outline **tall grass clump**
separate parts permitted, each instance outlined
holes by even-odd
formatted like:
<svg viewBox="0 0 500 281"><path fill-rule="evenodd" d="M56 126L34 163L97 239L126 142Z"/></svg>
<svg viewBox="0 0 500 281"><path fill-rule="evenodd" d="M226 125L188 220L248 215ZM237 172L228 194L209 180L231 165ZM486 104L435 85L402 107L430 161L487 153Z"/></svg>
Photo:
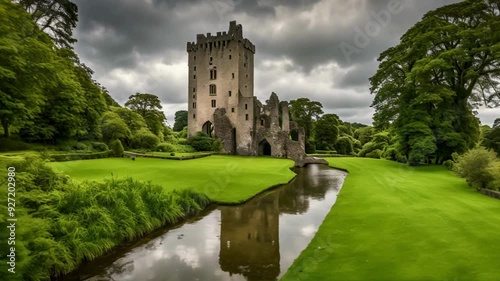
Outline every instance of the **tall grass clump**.
<svg viewBox="0 0 500 281"><path fill-rule="evenodd" d="M23 202L22 207L16 208L18 221L23 222L17 231L16 248L16 275L9 273L6 269L6 257L9 250L6 243L1 244L0 249L2 268L0 280L47 280L66 274L74 269L82 262L94 259L121 243L140 237L160 227L178 222L201 210L210 203L209 199L204 195L189 191L167 191L161 186L146 182L141 182L130 179L109 179L103 182L86 182L77 184L64 175L56 173L48 167L41 158L32 157L9 165L16 167L17 191L18 201ZM0 209L1 227L5 227L7 209L3 205Z"/></svg>

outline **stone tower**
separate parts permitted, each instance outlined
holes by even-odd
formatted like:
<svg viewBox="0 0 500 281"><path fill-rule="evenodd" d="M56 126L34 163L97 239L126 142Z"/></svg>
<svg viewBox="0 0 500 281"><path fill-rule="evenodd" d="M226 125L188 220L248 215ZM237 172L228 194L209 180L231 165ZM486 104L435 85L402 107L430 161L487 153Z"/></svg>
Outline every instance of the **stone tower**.
<svg viewBox="0 0 500 281"><path fill-rule="evenodd" d="M196 132L201 131L211 136L215 136L215 117L216 109L224 111L229 123L237 125L232 128L219 128L227 134L231 134L231 145L229 153L246 155L251 148L252 144L251 133L254 129L254 62L255 46L247 39L243 38L242 26L231 20L228 32L218 32L215 36L210 33L197 35L197 42L187 42L189 74L188 87L189 94L188 99L188 136L192 137Z"/></svg>
<svg viewBox="0 0 500 281"><path fill-rule="evenodd" d="M187 42L189 74L188 85L188 137L190 138L200 131L221 140L223 147L223 153L251 156L260 155L288 158L296 160L303 159L305 143L304 130L295 123L289 121L289 110L287 102L280 102L276 94L272 93L268 101L264 105L254 97L254 62L255 46L247 39L243 37L242 26L233 21L229 25L229 32L219 32L214 36L209 33L197 35L197 42Z"/></svg>

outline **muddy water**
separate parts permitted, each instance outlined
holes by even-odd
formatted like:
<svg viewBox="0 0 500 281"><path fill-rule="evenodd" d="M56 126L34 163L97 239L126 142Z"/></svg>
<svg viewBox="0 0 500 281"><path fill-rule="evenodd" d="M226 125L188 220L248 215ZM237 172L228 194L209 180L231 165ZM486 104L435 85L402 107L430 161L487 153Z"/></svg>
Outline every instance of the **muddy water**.
<svg viewBox="0 0 500 281"><path fill-rule="evenodd" d="M84 265L68 276L64 280L159 280L180 281L203 280L211 281L226 280L242 280L257 281L276 280L284 274L293 261L309 243L332 206L343 183L346 173L317 165L311 165L305 168L295 170L297 178L291 183L261 195L246 203L238 206L221 206L209 208L194 218L182 224L158 231L132 244L124 245L108 255Z"/></svg>

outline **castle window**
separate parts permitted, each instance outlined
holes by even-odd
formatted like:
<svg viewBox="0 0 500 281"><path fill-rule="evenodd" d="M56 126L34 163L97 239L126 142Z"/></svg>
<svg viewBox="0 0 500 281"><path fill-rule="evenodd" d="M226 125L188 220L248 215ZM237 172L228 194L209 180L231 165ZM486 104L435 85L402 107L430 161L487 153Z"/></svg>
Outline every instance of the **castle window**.
<svg viewBox="0 0 500 281"><path fill-rule="evenodd" d="M230 90L228 93L229 97L233 96L232 95L232 92Z"/></svg>
<svg viewBox="0 0 500 281"><path fill-rule="evenodd" d="M196 56L194 56L193 59L196 60Z"/></svg>
<svg viewBox="0 0 500 281"><path fill-rule="evenodd" d="M213 60L213 57L210 57L210 62L214 61Z"/></svg>
<svg viewBox="0 0 500 281"><path fill-rule="evenodd" d="M196 95L194 93L193 98L194 99L196 99Z"/></svg>
<svg viewBox="0 0 500 281"><path fill-rule="evenodd" d="M245 118L248 122L249 118L249 115L247 114L246 113Z"/></svg>
<svg viewBox="0 0 500 281"><path fill-rule="evenodd" d="M193 102L192 106L194 110L195 108L196 110L196 102Z"/></svg>
<svg viewBox="0 0 500 281"><path fill-rule="evenodd" d="M193 93L197 92L196 91L196 88L193 88Z"/></svg>
<svg viewBox="0 0 500 281"><path fill-rule="evenodd" d="M235 74L233 72L232 74L232 79L236 78L235 77Z"/></svg>
<svg viewBox="0 0 500 281"><path fill-rule="evenodd" d="M232 107L231 112L234 113L235 111L234 107L233 109Z"/></svg>
<svg viewBox="0 0 500 281"><path fill-rule="evenodd" d="M248 64L244 63L244 67L248 66L246 65Z"/></svg>
<svg viewBox="0 0 500 281"><path fill-rule="evenodd" d="M248 78L248 74L246 74L246 78Z"/></svg>
<svg viewBox="0 0 500 281"><path fill-rule="evenodd" d="M209 95L212 96L216 96L216 86L215 84L211 84L209 87Z"/></svg>
<svg viewBox="0 0 500 281"><path fill-rule="evenodd" d="M193 79L196 79L196 75L193 75Z"/></svg>
<svg viewBox="0 0 500 281"><path fill-rule="evenodd" d="M247 88L247 85L245 85L245 88Z"/></svg>
<svg viewBox="0 0 500 281"><path fill-rule="evenodd" d="M196 65L194 68L194 71L196 71Z"/></svg>
<svg viewBox="0 0 500 281"><path fill-rule="evenodd" d="M248 104L245 104L245 110L249 109L248 108Z"/></svg>
<svg viewBox="0 0 500 281"><path fill-rule="evenodd" d="M196 119L196 114L193 114L193 119Z"/></svg>
<svg viewBox="0 0 500 281"><path fill-rule="evenodd" d="M261 126L264 126L264 119L261 119Z"/></svg>
<svg viewBox="0 0 500 281"><path fill-rule="evenodd" d="M215 108L216 106L216 100L211 100L211 104L212 108Z"/></svg>
<svg viewBox="0 0 500 281"><path fill-rule="evenodd" d="M232 58L232 56L230 54L229 57L230 61Z"/></svg>
<svg viewBox="0 0 500 281"><path fill-rule="evenodd" d="M217 70L213 69L211 70L210 71L210 79L212 80L216 80L217 78Z"/></svg>

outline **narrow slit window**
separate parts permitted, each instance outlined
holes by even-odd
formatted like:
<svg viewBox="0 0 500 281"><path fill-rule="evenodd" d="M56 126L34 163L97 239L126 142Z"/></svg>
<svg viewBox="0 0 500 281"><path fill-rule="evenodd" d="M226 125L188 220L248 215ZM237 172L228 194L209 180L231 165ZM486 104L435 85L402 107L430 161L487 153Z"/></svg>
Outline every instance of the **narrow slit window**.
<svg viewBox="0 0 500 281"><path fill-rule="evenodd" d="M235 111L234 107L233 109L232 107L231 112L234 113Z"/></svg>
<svg viewBox="0 0 500 281"><path fill-rule="evenodd" d="M229 97L233 96L232 95L232 92L230 90L228 93Z"/></svg>
<svg viewBox="0 0 500 281"><path fill-rule="evenodd" d="M248 104L245 104L245 110L248 110Z"/></svg>
<svg viewBox="0 0 500 281"><path fill-rule="evenodd" d="M249 115L247 114L246 113L245 118L248 122L249 118Z"/></svg>
<svg viewBox="0 0 500 281"><path fill-rule="evenodd" d="M193 114L193 119L196 119L196 114Z"/></svg>
<svg viewBox="0 0 500 281"><path fill-rule="evenodd" d="M232 74L232 79L236 78L235 77L235 74L233 72Z"/></svg>
<svg viewBox="0 0 500 281"><path fill-rule="evenodd" d="M229 59L231 60L232 59L232 55L229 55Z"/></svg>
<svg viewBox="0 0 500 281"><path fill-rule="evenodd" d="M195 108L196 110L196 102L193 102L192 106L194 110Z"/></svg>
<svg viewBox="0 0 500 281"><path fill-rule="evenodd" d="M216 106L216 100L211 100L211 104L212 108L215 108Z"/></svg>
<svg viewBox="0 0 500 281"><path fill-rule="evenodd" d="M211 70L210 71L210 79L212 80L216 80L217 78L217 70L213 69Z"/></svg>

